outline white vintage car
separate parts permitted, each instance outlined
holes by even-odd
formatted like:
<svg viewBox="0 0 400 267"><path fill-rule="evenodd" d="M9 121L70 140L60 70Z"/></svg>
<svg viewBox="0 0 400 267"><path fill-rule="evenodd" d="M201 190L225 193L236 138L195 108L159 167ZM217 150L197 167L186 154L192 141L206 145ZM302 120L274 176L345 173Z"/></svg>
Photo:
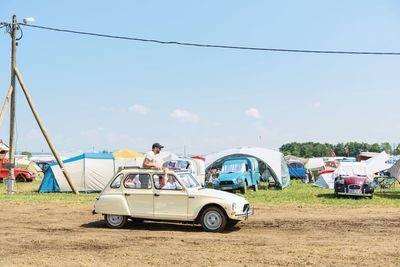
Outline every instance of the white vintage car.
<svg viewBox="0 0 400 267"><path fill-rule="evenodd" d="M232 226L243 220L247 219L249 215L253 215L253 209L246 199L230 193L201 187L195 178L189 172L169 171L166 178L163 171L136 168L132 169L124 169L114 176L97 199L95 205L94 214L103 214L107 226L111 228L123 228L128 219L141 220L171 221L200 223L205 231L216 232L224 230L226 226Z"/></svg>

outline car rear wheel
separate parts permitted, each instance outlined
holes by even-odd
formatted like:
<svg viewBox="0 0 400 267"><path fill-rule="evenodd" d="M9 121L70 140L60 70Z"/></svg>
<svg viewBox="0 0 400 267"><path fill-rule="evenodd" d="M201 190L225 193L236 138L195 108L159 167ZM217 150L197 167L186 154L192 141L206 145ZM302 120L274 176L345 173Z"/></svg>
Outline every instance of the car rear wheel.
<svg viewBox="0 0 400 267"><path fill-rule="evenodd" d="M106 223L106 225L110 228L116 229L123 228L126 224L127 220L127 216L119 215L111 215L107 214L103 216Z"/></svg>
<svg viewBox="0 0 400 267"><path fill-rule="evenodd" d="M201 218L201 224L204 230L208 232L219 232L224 230L227 224L227 218L225 214L220 208L216 207L209 207L203 211Z"/></svg>

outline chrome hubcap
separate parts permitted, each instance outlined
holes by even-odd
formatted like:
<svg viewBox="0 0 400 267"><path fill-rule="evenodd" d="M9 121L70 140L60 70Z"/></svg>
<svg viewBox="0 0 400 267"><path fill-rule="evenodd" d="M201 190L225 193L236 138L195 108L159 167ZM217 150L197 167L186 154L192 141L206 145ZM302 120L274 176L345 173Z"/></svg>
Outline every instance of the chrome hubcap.
<svg viewBox="0 0 400 267"><path fill-rule="evenodd" d="M122 223L123 219L123 216L115 215L107 215L107 219L110 225L111 224L113 226L118 226Z"/></svg>
<svg viewBox="0 0 400 267"><path fill-rule="evenodd" d="M220 214L218 212L214 211L210 211L205 215L204 222L207 228L211 230L215 230L219 228L221 226L222 222L222 218Z"/></svg>

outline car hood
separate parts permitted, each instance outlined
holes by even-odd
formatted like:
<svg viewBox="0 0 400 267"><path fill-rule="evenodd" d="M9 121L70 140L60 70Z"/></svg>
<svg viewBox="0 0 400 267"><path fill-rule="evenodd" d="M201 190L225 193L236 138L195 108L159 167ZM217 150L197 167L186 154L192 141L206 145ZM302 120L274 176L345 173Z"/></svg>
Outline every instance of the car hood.
<svg viewBox="0 0 400 267"><path fill-rule="evenodd" d="M246 204L249 202L244 198L231 193L219 190L212 189L206 188L194 188L188 190L190 196L201 196L214 198L227 200L239 204Z"/></svg>

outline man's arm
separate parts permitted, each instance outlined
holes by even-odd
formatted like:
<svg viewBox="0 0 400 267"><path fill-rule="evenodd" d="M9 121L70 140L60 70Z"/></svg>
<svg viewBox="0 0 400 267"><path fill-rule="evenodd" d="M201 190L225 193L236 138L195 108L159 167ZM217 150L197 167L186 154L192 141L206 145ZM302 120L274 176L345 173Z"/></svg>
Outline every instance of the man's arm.
<svg viewBox="0 0 400 267"><path fill-rule="evenodd" d="M166 167L164 170L163 180L162 178L159 182L160 183L160 187L162 190L164 186L165 186L168 179L168 170Z"/></svg>

